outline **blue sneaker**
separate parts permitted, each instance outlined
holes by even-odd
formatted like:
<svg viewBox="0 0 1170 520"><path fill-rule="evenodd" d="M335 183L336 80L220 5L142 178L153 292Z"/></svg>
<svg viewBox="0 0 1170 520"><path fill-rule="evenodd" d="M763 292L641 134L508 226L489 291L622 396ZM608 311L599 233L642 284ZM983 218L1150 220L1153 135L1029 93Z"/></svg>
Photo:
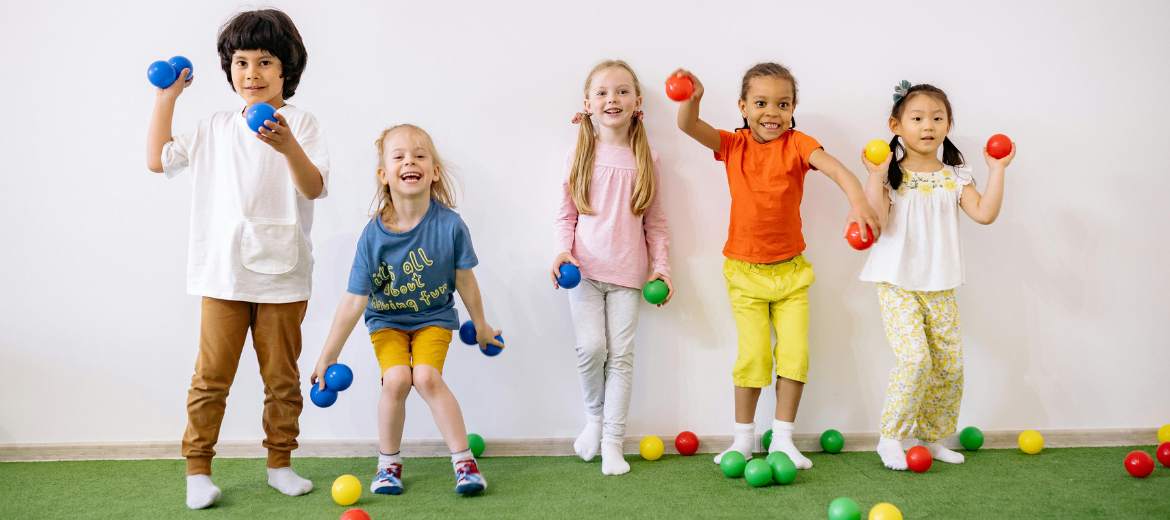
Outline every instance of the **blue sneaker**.
<svg viewBox="0 0 1170 520"><path fill-rule="evenodd" d="M402 468L401 464L395 463L386 468L380 468L371 485L371 492L378 494L400 495L403 491L403 487L401 479L401 474Z"/></svg>
<svg viewBox="0 0 1170 520"><path fill-rule="evenodd" d="M474 459L457 462L456 469L456 475L457 479L456 494L469 495L478 493L486 489L487 485L486 481L480 472Z"/></svg>

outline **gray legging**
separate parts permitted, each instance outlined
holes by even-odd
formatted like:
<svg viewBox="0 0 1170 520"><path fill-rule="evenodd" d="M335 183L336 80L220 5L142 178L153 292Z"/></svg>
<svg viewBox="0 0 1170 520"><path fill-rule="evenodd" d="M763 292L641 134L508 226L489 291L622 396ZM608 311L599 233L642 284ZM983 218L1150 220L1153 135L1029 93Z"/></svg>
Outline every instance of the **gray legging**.
<svg viewBox="0 0 1170 520"><path fill-rule="evenodd" d="M578 369L587 415L603 418L603 434L605 438L620 439L624 437L632 386L634 338L636 331L641 290L585 279L578 287L568 292L577 343Z"/></svg>

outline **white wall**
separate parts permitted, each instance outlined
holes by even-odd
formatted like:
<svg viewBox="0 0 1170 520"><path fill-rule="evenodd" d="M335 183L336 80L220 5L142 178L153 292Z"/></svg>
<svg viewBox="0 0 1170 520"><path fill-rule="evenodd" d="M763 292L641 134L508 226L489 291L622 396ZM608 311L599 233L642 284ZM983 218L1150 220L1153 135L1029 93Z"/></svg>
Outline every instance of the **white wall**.
<svg viewBox="0 0 1170 520"><path fill-rule="evenodd" d="M990 228L963 221L969 284L957 291L963 319L967 383L960 422L988 429L1148 427L1170 422L1170 350L1164 333L1170 290L1166 274L1169 174L1166 164L1170 38L1164 28L1170 9L1164 2L1127 2L1103 10L1094 2L980 2L986 6L937 4L917 12L900 3L726 2L486 3L470 2L277 2L296 22L309 49L309 65L294 103L316 114L327 130L332 166L330 196L316 203L314 293L304 325L303 374L312 370L346 282L354 246L374 190L375 136L387 125L410 121L430 130L443 154L461 167L467 193L458 209L473 231L489 321L504 330L509 349L493 360L455 342L445 375L462 405L469 428L488 437L572 437L580 430L582 413L566 294L551 289L547 276L562 160L578 129L568 121L580 105L583 76L600 58L623 57L641 74L650 140L662 158L676 296L667 308L642 307L629 433L730 434L735 333L720 269L730 201L722 165L675 127L676 106L660 85L676 66L691 68L708 86L701 116L721 129L739 125L735 103L742 71L757 61L776 60L791 67L801 84L798 124L860 175L859 150L871 138L884 137L892 87L899 80L934 83L948 91L956 112L955 143L973 160L980 187L987 180L979 149L989 135L1004 132L1019 142L1019 154L1008 173L1003 213ZM6 2L0 13L0 443L176 440L185 426L185 401L198 341L199 298L184 294L190 185L187 175L168 181L144 168L144 136L154 94L143 73L151 61L183 53L195 62L196 83L180 99L174 127L181 132L214 111L240 106L218 67L214 34L239 4L228 2L136 2ZM874 432L893 356L885 341L874 285L856 280L866 254L853 251L839 235L848 207L840 191L822 175L810 171L803 207L807 253L819 276L811 292L811 368L798 431ZM354 386L329 410L307 405L301 419L302 439L368 439L376 437L377 368L361 325L340 358L358 374ZM249 347L232 390L221 439L259 439L263 388ZM407 438L439 437L424 402L410 397ZM757 420L766 425L773 399L764 397Z"/></svg>

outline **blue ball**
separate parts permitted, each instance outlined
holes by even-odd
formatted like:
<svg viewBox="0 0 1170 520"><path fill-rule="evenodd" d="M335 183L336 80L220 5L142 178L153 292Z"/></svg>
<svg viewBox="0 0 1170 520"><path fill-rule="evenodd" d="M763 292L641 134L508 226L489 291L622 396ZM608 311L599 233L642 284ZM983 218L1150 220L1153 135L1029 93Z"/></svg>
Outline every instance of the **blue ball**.
<svg viewBox="0 0 1170 520"><path fill-rule="evenodd" d="M178 73L170 63L160 60L152 63L148 68L147 76L150 83L159 88L166 88L172 85L177 78Z"/></svg>
<svg viewBox="0 0 1170 520"><path fill-rule="evenodd" d="M570 289L574 288L580 283L581 277L579 269L571 263L561 264L559 269L560 275L557 279L559 285L566 289Z"/></svg>
<svg viewBox="0 0 1170 520"><path fill-rule="evenodd" d="M327 388L324 390L318 390L319 385L313 383L310 393L312 402L319 407L324 408L328 407L335 403L337 399L337 392Z"/></svg>
<svg viewBox="0 0 1170 520"><path fill-rule="evenodd" d="M477 343L476 338L476 331L472 321L468 320L462 324L459 330L459 336L461 341L468 345L473 345Z"/></svg>
<svg viewBox="0 0 1170 520"><path fill-rule="evenodd" d="M485 355L491 357L498 355L503 349L503 348L491 344L487 344L481 351ZM501 343L504 343L502 336L498 335L494 338Z"/></svg>
<svg viewBox="0 0 1170 520"><path fill-rule="evenodd" d="M176 75L182 72L183 69L189 69L186 79L183 81L190 81L193 77L193 65L191 61L185 57L181 56L173 56L168 62L173 68Z"/></svg>
<svg viewBox="0 0 1170 520"><path fill-rule="evenodd" d="M337 392L343 391L351 386L353 379L353 374L351 369L343 364L337 363L332 365L328 368L324 377L327 389Z"/></svg>
<svg viewBox="0 0 1170 520"><path fill-rule="evenodd" d="M264 126L265 121L271 121L276 122L274 115L276 110L270 105L262 102L254 104L245 111L245 119L249 128L258 133L260 128Z"/></svg>

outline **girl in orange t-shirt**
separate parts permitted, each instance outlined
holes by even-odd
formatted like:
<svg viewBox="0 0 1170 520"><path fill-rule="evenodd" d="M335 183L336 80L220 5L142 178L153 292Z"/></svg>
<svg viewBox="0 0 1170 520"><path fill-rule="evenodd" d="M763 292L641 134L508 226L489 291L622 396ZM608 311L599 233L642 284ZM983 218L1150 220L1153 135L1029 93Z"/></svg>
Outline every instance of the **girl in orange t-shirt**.
<svg viewBox="0 0 1170 520"><path fill-rule="evenodd" d="M811 461L798 452L792 441L795 419L808 369L808 288L815 278L811 264L802 257L805 245L801 231L800 206L805 175L809 169L818 169L835 182L849 198L851 209L842 234L856 221L864 232L867 225L875 235L864 240L875 240L880 233L879 221L855 175L822 148L814 138L795 130L793 112L797 102L797 84L789 69L774 63L760 63L749 69L743 78L739 106L745 127L733 132L717 130L697 117L704 89L700 81L688 71L679 69L674 75L688 77L694 84L694 94L681 104L677 122L681 130L715 152L716 159L725 163L732 200L724 273L738 333L738 355L733 372L735 388L735 434L732 446L714 458L717 464L728 451L737 450L750 460L754 439L754 416L761 389L772 384L773 357L776 376L776 406L772 440L767 452L782 451L788 455L799 469L811 469ZM773 348L768 325L776 329L777 343Z"/></svg>

